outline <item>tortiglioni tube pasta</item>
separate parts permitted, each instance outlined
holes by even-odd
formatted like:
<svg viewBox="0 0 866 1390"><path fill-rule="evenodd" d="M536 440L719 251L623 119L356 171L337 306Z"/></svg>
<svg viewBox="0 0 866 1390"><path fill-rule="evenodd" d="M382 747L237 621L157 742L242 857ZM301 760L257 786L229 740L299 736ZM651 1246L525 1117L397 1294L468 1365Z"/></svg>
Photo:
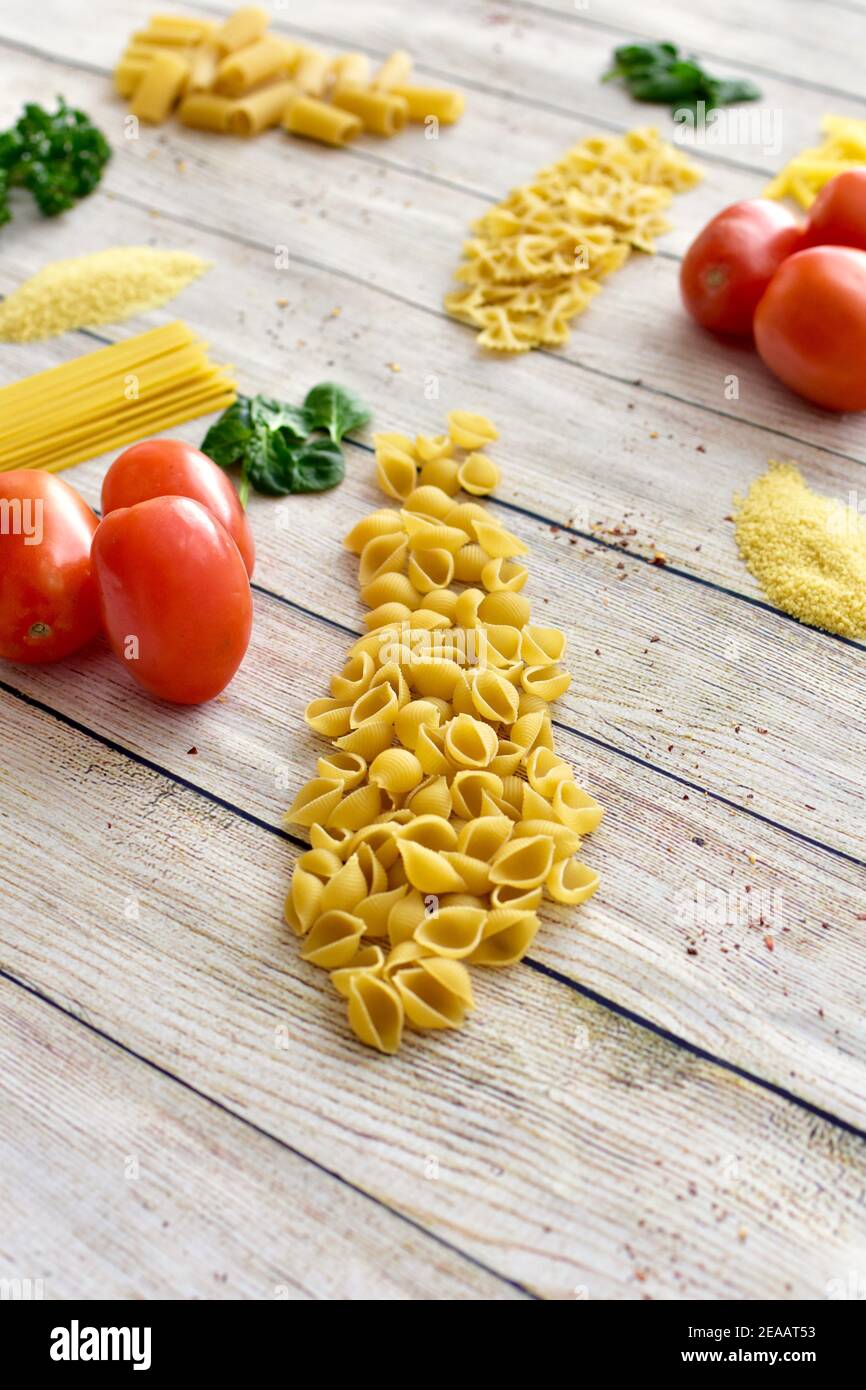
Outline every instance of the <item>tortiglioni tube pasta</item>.
<svg viewBox="0 0 866 1390"><path fill-rule="evenodd" d="M356 137L362 129L362 123L357 116L309 97L299 97L291 102L282 119L282 124L288 132L335 146L344 145Z"/></svg>
<svg viewBox="0 0 866 1390"><path fill-rule="evenodd" d="M188 95L181 103L178 114L182 124L193 128L225 133L229 130L230 120L236 105L231 99L207 92Z"/></svg>
<svg viewBox="0 0 866 1390"><path fill-rule="evenodd" d="M249 136L269 127L279 124L289 104L298 95L291 81L284 81L255 92L233 103L229 118L229 129L231 133L243 136Z"/></svg>
<svg viewBox="0 0 866 1390"><path fill-rule="evenodd" d="M254 42L265 34L269 21L269 13L261 7L252 6L241 8L230 15L215 35L219 48L225 53L230 53Z"/></svg>
<svg viewBox="0 0 866 1390"><path fill-rule="evenodd" d="M303 50L293 71L293 77L299 91L309 96L319 97L324 93L332 71L331 59L323 52L311 49Z"/></svg>
<svg viewBox="0 0 866 1390"><path fill-rule="evenodd" d="M361 53L346 53L334 58L332 66L336 85L345 84L368 85L370 78L370 61L366 55Z"/></svg>
<svg viewBox="0 0 866 1390"><path fill-rule="evenodd" d="M435 117L441 124L450 124L456 122L463 114L465 107L465 100L463 94L457 90L416 87L398 83L392 85L389 89L392 95L399 95L407 101L410 121L422 123L429 117Z"/></svg>
<svg viewBox="0 0 866 1390"><path fill-rule="evenodd" d="M356 85L345 84L336 86L331 97L333 104L358 116L367 131L384 136L392 136L404 127L408 118L408 104L404 99L389 92L376 91Z"/></svg>
<svg viewBox="0 0 866 1390"><path fill-rule="evenodd" d="M219 58L218 52L215 46L211 44L203 44L190 54L190 73L186 89L187 93L207 92L211 90L215 82Z"/></svg>
<svg viewBox="0 0 866 1390"><path fill-rule="evenodd" d="M373 79L372 85L379 90L390 90L397 85L403 85L407 83L412 72L413 62L410 54L402 50L396 50L387 57Z"/></svg>
<svg viewBox="0 0 866 1390"><path fill-rule="evenodd" d="M252 44L228 55L219 65L216 76L218 91L230 96L241 96L247 94L256 86L274 77L285 77L293 61L293 53L279 38L265 37Z"/></svg>
<svg viewBox="0 0 866 1390"><path fill-rule="evenodd" d="M151 123L158 124L165 120L177 101L189 74L189 64L178 55L168 51L153 57L135 89L131 109L133 114L141 120Z"/></svg>

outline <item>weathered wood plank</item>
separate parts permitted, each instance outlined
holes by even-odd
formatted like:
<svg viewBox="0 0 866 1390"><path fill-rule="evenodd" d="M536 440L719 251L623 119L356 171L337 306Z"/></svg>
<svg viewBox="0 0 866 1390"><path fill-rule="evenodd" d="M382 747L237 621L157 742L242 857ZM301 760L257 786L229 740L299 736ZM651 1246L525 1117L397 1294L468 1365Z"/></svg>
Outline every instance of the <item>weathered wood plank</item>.
<svg viewBox="0 0 866 1390"><path fill-rule="evenodd" d="M533 958L719 1056L857 1124L866 1125L866 1044L860 1006L866 987L858 914L866 901L866 872L726 806L558 728L557 742L578 776L607 806L606 822L586 845L586 859L602 873L602 891L580 911L544 906L545 930L533 946ZM108 653L96 649L52 670L7 668L3 677L15 687L273 826L326 747L302 722L306 700L327 691L326 673L340 668L348 638L263 595L257 595L254 646L239 675L217 705L191 710L157 705L137 690Z"/></svg>
<svg viewBox="0 0 866 1390"><path fill-rule="evenodd" d="M3 1057L3 1132L0 1141L0 1200L5 1217L0 1234L0 1278L40 1280L45 1299L438 1299L511 1299L521 1296L514 1288L326 1172L199 1097L4 979L0 984L0 1034Z"/></svg>
<svg viewBox="0 0 866 1390"><path fill-rule="evenodd" d="M489 972L477 981L479 1011L462 1037L415 1037L394 1060L370 1055L347 1037L338 1000L318 971L301 963L276 921L287 865L281 841L5 695L0 700L0 735L7 753L0 771L0 822L16 848L1 859L4 969L138 1052L495 1268L551 1297L822 1297L829 1279L847 1270L857 1236L864 1169L863 1145L817 1117L660 1040L529 970Z"/></svg>

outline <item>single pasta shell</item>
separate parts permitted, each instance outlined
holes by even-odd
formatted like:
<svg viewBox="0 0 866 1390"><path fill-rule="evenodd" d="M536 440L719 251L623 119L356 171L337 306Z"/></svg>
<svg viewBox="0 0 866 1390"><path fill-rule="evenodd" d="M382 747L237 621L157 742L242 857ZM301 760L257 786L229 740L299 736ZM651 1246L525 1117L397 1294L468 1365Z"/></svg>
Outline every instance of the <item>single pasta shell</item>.
<svg viewBox="0 0 866 1390"><path fill-rule="evenodd" d="M546 881L548 891L554 900L565 904L574 905L584 902L596 892L600 883L599 874L586 865L572 859L564 859L554 864Z"/></svg>
<svg viewBox="0 0 866 1390"><path fill-rule="evenodd" d="M471 451L482 447L487 443L498 438L498 430L491 420L482 415L462 410L450 411L447 417L450 438L457 446Z"/></svg>
<svg viewBox="0 0 866 1390"><path fill-rule="evenodd" d="M413 968L405 968L395 973L394 982L402 998L406 1016L415 1026L424 1029L458 1028L463 1024L466 1010L463 1001L442 982L426 971L421 964Z"/></svg>
<svg viewBox="0 0 866 1390"><path fill-rule="evenodd" d="M365 936L387 937L390 912L406 895L409 890L405 884L395 888L373 894L357 904L353 912L365 923Z"/></svg>
<svg viewBox="0 0 866 1390"><path fill-rule="evenodd" d="M401 1043L404 1015L403 1005L398 992L389 982L365 972L354 975L349 985L348 1016L349 1023L360 1041L386 1054L396 1053Z"/></svg>
<svg viewBox="0 0 866 1390"><path fill-rule="evenodd" d="M339 803L343 795L343 783L340 779L314 778L301 788L283 819L285 824L295 824L308 827L317 822L326 822L329 816Z"/></svg>
<svg viewBox="0 0 866 1390"><path fill-rule="evenodd" d="M320 913L339 909L350 913L368 893L368 887L356 853L352 855L334 876L329 879L322 893L320 901Z"/></svg>
<svg viewBox="0 0 866 1390"><path fill-rule="evenodd" d="M494 884L506 884L522 889L532 889L543 883L550 872L553 864L553 843L551 838L543 835L518 839L512 839L498 852L491 865L491 879Z"/></svg>
<svg viewBox="0 0 866 1390"><path fill-rule="evenodd" d="M570 828L582 835L590 834L601 822L604 812L602 806L573 782L561 782L557 786L552 799L553 809L560 820Z"/></svg>
<svg viewBox="0 0 866 1390"><path fill-rule="evenodd" d="M459 874L439 852L430 849L416 842L401 839L397 843L409 883L420 892L436 894L452 891L461 891L466 887Z"/></svg>
<svg viewBox="0 0 866 1390"><path fill-rule="evenodd" d="M464 906L444 907L433 915L427 917L415 931L415 940L428 948L435 954L451 959L457 959L471 955L481 941L487 914L484 909Z"/></svg>
<svg viewBox="0 0 866 1390"><path fill-rule="evenodd" d="M319 917L308 934L301 949L301 957L308 962L329 970L348 965L355 955L364 929L364 922L346 911L332 910Z"/></svg>
<svg viewBox="0 0 866 1390"><path fill-rule="evenodd" d="M469 958L471 963L488 966L507 966L515 963L524 957L537 933L540 923L535 911L522 911L511 909L497 909L489 913L484 938Z"/></svg>
<svg viewBox="0 0 866 1390"><path fill-rule="evenodd" d="M350 965L334 970L331 975L331 981L340 994L348 998L350 992L352 979L360 973L381 977L383 973L385 956L380 946L370 945L359 950Z"/></svg>
<svg viewBox="0 0 866 1390"><path fill-rule="evenodd" d="M462 489L473 495L486 495L492 492L500 481L500 472L496 464L482 453L470 453L460 467L458 477Z"/></svg>

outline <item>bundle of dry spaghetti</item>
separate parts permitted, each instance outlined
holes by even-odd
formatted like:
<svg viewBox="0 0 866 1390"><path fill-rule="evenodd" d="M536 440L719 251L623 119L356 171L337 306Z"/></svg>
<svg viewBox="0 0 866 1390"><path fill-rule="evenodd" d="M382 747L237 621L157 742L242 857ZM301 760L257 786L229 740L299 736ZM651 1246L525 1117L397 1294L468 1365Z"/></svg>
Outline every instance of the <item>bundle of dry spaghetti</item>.
<svg viewBox="0 0 866 1390"><path fill-rule="evenodd" d="M683 154L661 140L656 129L635 129L622 136L592 137L574 146L557 162L541 170L529 184L517 188L472 226L474 236L463 245L464 258L455 275L466 286L445 296L447 312L478 329L480 346L503 352L523 352L535 347L561 345L570 338L569 322L586 308L603 277L623 264L633 248L653 253L655 237L671 229L664 213L674 194L698 183L700 174Z"/></svg>
<svg viewBox="0 0 866 1390"><path fill-rule="evenodd" d="M227 368L210 363L205 346L184 323L177 321L0 388L0 471L28 467L56 471L234 403L237 392Z"/></svg>

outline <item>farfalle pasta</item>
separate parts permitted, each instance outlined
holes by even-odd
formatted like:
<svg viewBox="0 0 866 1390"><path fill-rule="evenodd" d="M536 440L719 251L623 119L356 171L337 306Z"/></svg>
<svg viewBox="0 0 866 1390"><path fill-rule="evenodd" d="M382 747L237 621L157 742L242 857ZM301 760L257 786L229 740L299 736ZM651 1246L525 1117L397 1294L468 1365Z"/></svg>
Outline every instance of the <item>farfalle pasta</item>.
<svg viewBox="0 0 866 1390"><path fill-rule="evenodd" d="M586 309L606 276L623 265L633 248L653 253L657 236L671 229L664 213L674 194L696 184L700 175L683 153L661 140L655 129L635 129L622 136L596 136L582 141L474 223L455 277L462 286L444 297L448 313L478 330L479 345L495 352L516 353L539 347L556 347L569 340L571 320ZM464 464L466 490L474 491L474 478L486 476L481 464ZM471 450L483 448L483 436L475 443L466 443L458 440Z"/></svg>
<svg viewBox="0 0 866 1390"><path fill-rule="evenodd" d="M598 873L582 861L582 838L601 823L602 808L555 750L549 706L568 686L563 632L531 622L525 543L475 500L497 484L500 471L487 454L498 433L486 416L453 410L442 435L412 437L394 433L374 435L377 475L390 504L357 522L343 543L357 558L366 626L324 694L307 705L306 723L329 744L316 760L315 775L296 794L285 821L309 830L310 849L298 857L285 905L285 920L300 939L302 959L328 970L360 1042L386 1054L396 1052L407 1030L460 1028L475 1007L469 971L475 966L501 968L522 960L539 930L542 896L575 907L598 890Z"/></svg>

